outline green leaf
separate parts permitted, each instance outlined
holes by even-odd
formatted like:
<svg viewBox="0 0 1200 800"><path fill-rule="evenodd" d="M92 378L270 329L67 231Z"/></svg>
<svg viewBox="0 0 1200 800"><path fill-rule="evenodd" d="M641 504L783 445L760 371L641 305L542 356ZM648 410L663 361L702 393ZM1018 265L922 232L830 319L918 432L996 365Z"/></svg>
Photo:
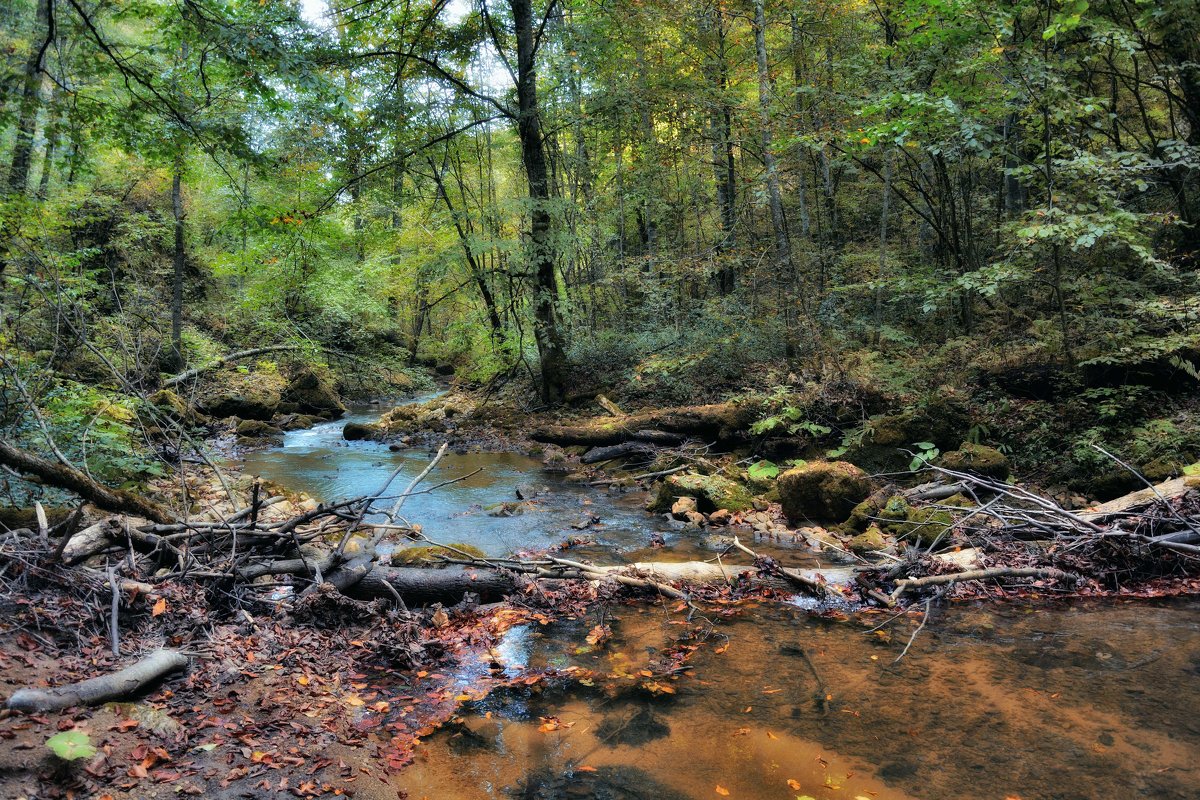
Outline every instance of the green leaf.
<svg viewBox="0 0 1200 800"><path fill-rule="evenodd" d="M773 479L778 476L780 470L778 465L768 460L761 460L751 465L747 470L747 473L750 478L757 480L768 480Z"/></svg>
<svg viewBox="0 0 1200 800"><path fill-rule="evenodd" d="M1200 476L1200 461L1192 464L1182 467L1182 474L1189 477L1196 476Z"/></svg>
<svg viewBox="0 0 1200 800"><path fill-rule="evenodd" d="M68 762L92 757L97 753L97 749L91 744L89 735L84 731L76 729L61 732L49 738L45 744L58 758Z"/></svg>

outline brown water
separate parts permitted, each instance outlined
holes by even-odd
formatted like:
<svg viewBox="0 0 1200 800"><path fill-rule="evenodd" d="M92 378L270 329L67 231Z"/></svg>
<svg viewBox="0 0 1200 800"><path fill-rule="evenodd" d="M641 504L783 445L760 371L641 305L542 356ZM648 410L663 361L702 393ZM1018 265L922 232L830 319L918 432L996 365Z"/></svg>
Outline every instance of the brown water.
<svg viewBox="0 0 1200 800"><path fill-rule="evenodd" d="M867 630L887 618L874 614L846 621L819 619L787 605L762 606L717 627L729 639L724 653L707 647L693 660L694 671L674 682L676 695L656 699L625 693L615 698L585 688L492 698L426 743L417 762L395 781L414 798L710 798L723 796L749 798L1008 798L1070 800L1089 798L1200 798L1200 601L1005 608L955 607L937 614L899 663L894 662L918 620L899 620L881 636ZM633 672L677 629L660 616L622 608L613 645L581 657L574 654L586 628L517 633L516 660L532 667L569 661L601 669ZM540 717L556 716L564 727L545 732Z"/></svg>
<svg viewBox="0 0 1200 800"><path fill-rule="evenodd" d="M953 798L1080 800L1087 798L1200 798L1200 600L1035 606L958 606L937 610L904 658L896 663L920 616L901 618L873 633L889 616L871 613L836 620L814 616L798 604L761 604L727 619L714 616L709 639L670 686L675 694L653 697L637 690L638 672L688 628L681 615L652 608L597 609L593 619L511 629L497 650L509 676L574 666L596 672L592 687L574 682L507 691L464 707L462 718L421 744L416 763L386 784L364 775L356 787L360 798L395 798L400 788L411 798L595 798L599 800L702 798L827 798L834 800ZM468 541L496 554L554 544L567 536L593 536L588 555L606 561L643 557L654 535L666 540L654 558L695 558L698 536L641 512L641 498L568 485L522 456L478 453L448 457L433 482L483 468L470 480L412 500L405 512L441 540ZM427 462L427 452L393 454L378 444L341 442L337 423L290 436L284 447L251 456L247 466L274 480L325 499L369 492L404 459L413 475ZM546 485L553 490L516 517L489 517L484 506L513 499L516 484ZM488 670L484 662L460 665L450 682L464 690ZM603 612L615 635L600 647L585 645L584 637ZM354 762L356 752L337 747L334 754Z"/></svg>

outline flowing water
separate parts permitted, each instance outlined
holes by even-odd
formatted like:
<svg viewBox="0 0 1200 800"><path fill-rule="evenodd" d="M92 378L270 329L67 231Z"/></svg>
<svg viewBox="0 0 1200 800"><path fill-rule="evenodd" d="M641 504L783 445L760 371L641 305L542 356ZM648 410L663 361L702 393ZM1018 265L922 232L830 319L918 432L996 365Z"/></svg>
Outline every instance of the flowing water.
<svg viewBox="0 0 1200 800"><path fill-rule="evenodd" d="M998 606L958 605L937 611L897 663L920 618L902 618L874 632L889 616L877 613L819 618L790 603L758 604L714 621L715 641L699 651L663 696L635 692L633 676L680 633L680 615L622 605L594 618L512 629L497 655L510 673L575 666L629 681L630 691L542 687L504 692L467 706L461 719L422 743L416 763L389 784L362 780L359 798L395 798L399 787L411 798L597 798L603 800L699 798L876 798L968 798L1078 800L1089 798L1198 798L1200 789L1200 600ZM591 537L582 555L605 561L698 557L697 531L682 531L640 510L644 497L567 484L528 457L502 453L448 454L430 484L473 473L468 479L410 499L404 513L436 540L466 542L497 555L549 546L569 537ZM282 447L249 455L246 470L324 500L369 493L401 463L409 477L424 468L429 452L392 452L381 444L340 440L341 421L290 434ZM487 507L516 500L517 485L549 489L513 516L490 516ZM602 620L613 628L613 639L600 647L581 646L588 630ZM456 681L467 686L477 666L464 666ZM666 542L649 555L653 536ZM370 411L349 418L370 422Z"/></svg>

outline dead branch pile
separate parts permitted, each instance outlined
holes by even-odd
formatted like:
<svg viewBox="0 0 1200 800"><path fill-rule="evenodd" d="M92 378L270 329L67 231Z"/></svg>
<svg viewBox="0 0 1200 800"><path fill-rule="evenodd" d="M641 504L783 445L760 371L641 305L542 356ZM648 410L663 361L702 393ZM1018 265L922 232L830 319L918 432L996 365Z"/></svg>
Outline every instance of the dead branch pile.
<svg viewBox="0 0 1200 800"><path fill-rule="evenodd" d="M1200 479L1187 477L1170 480L1083 511L1072 511L1047 498L1022 487L966 473L935 467L940 479L908 495L929 498L933 507L953 514L953 522L934 545L893 568L884 576L894 587L887 600L894 602L906 594L973 581L1037 580L1039 585L1073 589L1085 584L1102 591L1120 591L1128 585L1144 585L1157 579L1190 578L1200 575ZM979 553L979 567L963 571L945 571L925 557L937 547L960 546L967 543ZM974 500L973 508L937 504L947 494L962 494Z"/></svg>

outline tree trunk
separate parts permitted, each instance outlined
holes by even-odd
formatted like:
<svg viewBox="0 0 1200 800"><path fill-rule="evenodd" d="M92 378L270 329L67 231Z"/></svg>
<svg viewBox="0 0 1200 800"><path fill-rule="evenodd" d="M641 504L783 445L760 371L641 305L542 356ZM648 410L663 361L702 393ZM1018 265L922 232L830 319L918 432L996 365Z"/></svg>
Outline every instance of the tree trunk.
<svg viewBox="0 0 1200 800"><path fill-rule="evenodd" d="M183 158L181 153L176 155L174 162L171 193L174 222L174 244L171 319L171 331L172 361L175 368L181 368L184 363L182 355L182 329L183 289L185 265L184 212L182 194L182 180Z"/></svg>
<svg viewBox="0 0 1200 800"><path fill-rule="evenodd" d="M55 34L50 0L38 0L35 33L29 57L26 61L17 122L15 139L7 182L8 193L23 194L27 191L38 114L40 109L40 92L44 59Z"/></svg>
<svg viewBox="0 0 1200 800"><path fill-rule="evenodd" d="M755 14L754 29L758 72L761 139L775 252L776 266L787 273L791 272L791 258L790 247L783 210L777 164L773 151L770 110L771 88L765 40L765 19L764 0L755 0Z"/></svg>
<svg viewBox="0 0 1200 800"><path fill-rule="evenodd" d="M521 142L522 160L527 179L530 203L530 223L529 260L535 283L534 314L534 332L539 354L542 401L555 405L563 399L566 385L567 359L557 309L558 290L552 238L552 220L549 205L549 190L546 156L539 115L535 65L536 47L533 25L531 0L509 0L515 25L517 48L517 62L518 134Z"/></svg>

